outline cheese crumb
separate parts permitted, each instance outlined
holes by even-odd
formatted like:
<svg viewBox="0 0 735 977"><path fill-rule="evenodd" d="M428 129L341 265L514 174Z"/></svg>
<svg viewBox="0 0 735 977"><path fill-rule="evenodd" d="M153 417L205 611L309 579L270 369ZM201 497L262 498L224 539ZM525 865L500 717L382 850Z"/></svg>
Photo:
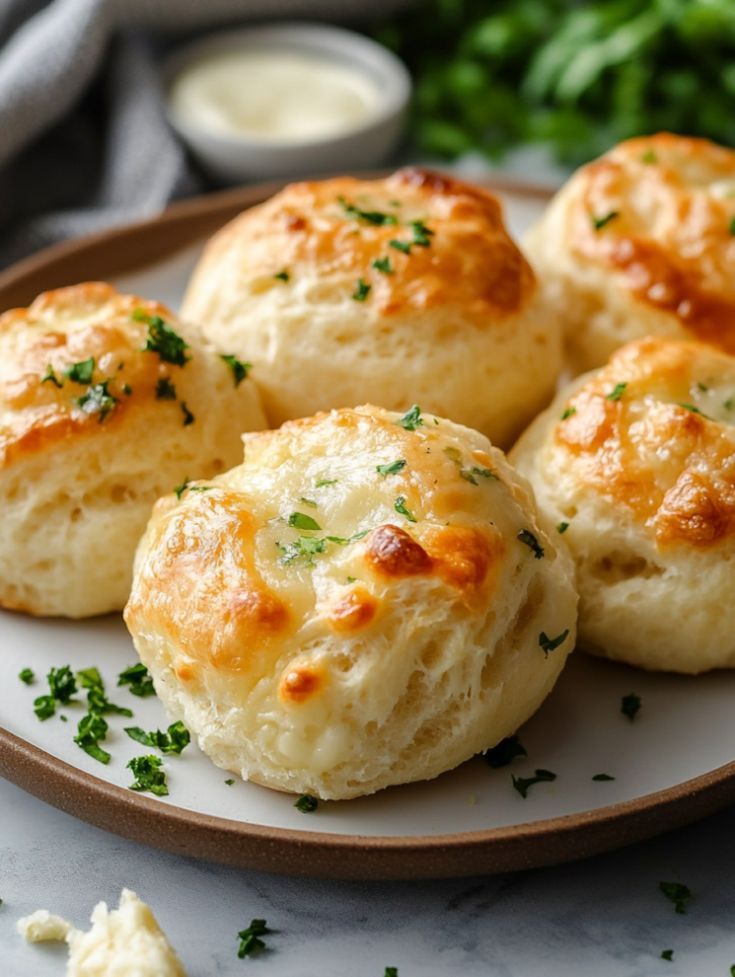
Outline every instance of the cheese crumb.
<svg viewBox="0 0 735 977"><path fill-rule="evenodd" d="M26 941L31 943L55 941L63 942L73 927L69 922L58 916L50 913L46 910L40 910L18 920L16 926L18 932Z"/></svg>

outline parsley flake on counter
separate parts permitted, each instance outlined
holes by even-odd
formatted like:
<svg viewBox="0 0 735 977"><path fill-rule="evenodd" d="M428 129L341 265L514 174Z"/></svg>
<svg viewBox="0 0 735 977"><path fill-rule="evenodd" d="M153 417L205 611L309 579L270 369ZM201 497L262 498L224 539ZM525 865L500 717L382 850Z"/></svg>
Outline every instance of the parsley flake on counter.
<svg viewBox="0 0 735 977"><path fill-rule="evenodd" d="M613 781L617 778L606 773L599 773L592 776L591 780L598 782L604 782Z"/></svg>
<svg viewBox="0 0 735 977"><path fill-rule="evenodd" d="M659 889L666 898L673 902L676 913L682 914L686 913L689 903L692 898L692 893L686 885L676 882L665 882L659 882Z"/></svg>
<svg viewBox="0 0 735 977"><path fill-rule="evenodd" d="M111 755L99 746L100 741L105 741L109 727L107 723L103 717L94 711L90 711L78 722L77 734L74 738L74 742L89 755L94 759L104 764L109 763Z"/></svg>
<svg viewBox="0 0 735 977"><path fill-rule="evenodd" d="M302 530L311 531L320 531L321 527L317 521L310 516L300 512L296 511L291 513L288 519L288 525Z"/></svg>
<svg viewBox="0 0 735 977"><path fill-rule="evenodd" d="M502 740L494 747L486 751L483 755L486 762L491 768L496 769L510 764L512 760L518 757L527 757L527 751L520 741L517 735L513 735Z"/></svg>
<svg viewBox="0 0 735 977"><path fill-rule="evenodd" d="M169 794L165 772L162 768L162 760L154 755L146 755L133 758L128 762L127 766L132 772L135 779L129 789L140 792L149 792L157 796L165 796Z"/></svg>
<svg viewBox="0 0 735 977"><path fill-rule="evenodd" d="M187 405L184 401L181 401L180 404L184 419L183 420L183 426L188 426L194 423L195 417L189 409Z"/></svg>
<svg viewBox="0 0 735 977"><path fill-rule="evenodd" d="M371 266L381 273L388 275L392 274L394 270L389 257L374 259Z"/></svg>
<svg viewBox="0 0 735 977"><path fill-rule="evenodd" d="M35 680L35 674L32 669L27 667L23 669L19 672L18 677L24 684L28 685L32 684Z"/></svg>
<svg viewBox="0 0 735 977"><path fill-rule="evenodd" d="M562 412L560 420L565 420L577 413L577 410L575 406L569 406Z"/></svg>
<svg viewBox="0 0 735 977"><path fill-rule="evenodd" d="M328 487L338 484L339 479L320 479L315 482L315 488Z"/></svg>
<svg viewBox="0 0 735 977"><path fill-rule="evenodd" d="M372 286L366 282L363 278L359 278L356 284L355 290L351 296L353 300L362 302L366 300L371 290Z"/></svg>
<svg viewBox="0 0 735 977"><path fill-rule="evenodd" d="M513 786L521 796L525 799L529 788L537 783L554 781L557 777L556 773L543 769L536 769L533 777L524 778L511 775Z"/></svg>
<svg viewBox="0 0 735 977"><path fill-rule="evenodd" d="M49 364L45 375L41 379L41 383L51 382L58 388L62 388L63 384L56 375L52 365Z"/></svg>
<svg viewBox="0 0 735 977"><path fill-rule="evenodd" d="M436 233L427 227L421 220L410 221L410 225L413 231L414 237L412 243L420 247L428 247L432 244L430 238Z"/></svg>
<svg viewBox="0 0 735 977"><path fill-rule="evenodd" d="M118 399L108 391L108 387L110 379L89 386L85 394L76 399L76 404L87 414L99 414L99 422L102 423L118 403Z"/></svg>
<svg viewBox="0 0 735 977"><path fill-rule="evenodd" d="M397 474L405 468L407 463L405 459L399 459L391 463L376 466L376 471L385 478L386 476Z"/></svg>
<svg viewBox="0 0 735 977"><path fill-rule="evenodd" d="M540 559L544 557L544 549L539 543L537 538L532 532L527 529L522 529L517 535L517 539L532 550L535 559Z"/></svg>
<svg viewBox="0 0 735 977"><path fill-rule="evenodd" d="M606 399L615 402L620 400L628 385L627 382L619 382L614 387L606 396Z"/></svg>
<svg viewBox="0 0 735 977"><path fill-rule="evenodd" d="M146 666L141 663L136 663L122 671L118 676L117 686L129 686L129 691L133 694L139 697L145 697L155 695L155 691L152 680Z"/></svg>
<svg viewBox="0 0 735 977"><path fill-rule="evenodd" d="M175 401L177 396L175 385L167 377L163 377L158 380L155 391L156 400Z"/></svg>
<svg viewBox="0 0 735 977"><path fill-rule="evenodd" d="M394 503L394 508L396 512L404 516L409 522L416 523L417 521L416 517L410 512L406 505L406 496L398 496Z"/></svg>
<svg viewBox="0 0 735 977"><path fill-rule="evenodd" d="M539 645L546 655L555 650L564 643L569 634L569 629L567 628L554 638L550 638L543 630L539 635L538 640Z"/></svg>
<svg viewBox="0 0 735 977"><path fill-rule="evenodd" d="M474 466L471 468L462 468L459 473L460 477L466 481L474 485L478 485L477 476L486 479L498 480L498 476L490 469L482 467Z"/></svg>
<svg viewBox="0 0 735 977"><path fill-rule="evenodd" d="M361 209L347 201L342 195L338 199L340 204L347 215L363 223L377 226L396 225L398 222L396 216L378 211L370 211Z"/></svg>
<svg viewBox="0 0 735 977"><path fill-rule="evenodd" d="M240 384L248 375L249 370L252 369L252 363L239 360L234 354L220 354L220 357L232 372L235 386L237 388Z"/></svg>
<svg viewBox="0 0 735 977"><path fill-rule="evenodd" d="M633 721L641 708L641 699L636 693L631 693L622 697L620 709L621 713L627 717L631 721Z"/></svg>
<svg viewBox="0 0 735 977"><path fill-rule="evenodd" d="M248 927L238 933L238 937L240 944L237 955L240 959L262 950L266 947L265 942L259 938L271 932L264 919L253 919Z"/></svg>
<svg viewBox="0 0 735 977"><path fill-rule="evenodd" d="M189 348L189 344L180 336L159 316L147 314L144 310L139 308L132 313L132 319L148 324L148 335L143 350L157 353L162 361L183 367L190 359L184 351Z"/></svg>
<svg viewBox="0 0 735 977"><path fill-rule="evenodd" d="M619 217L619 211L613 210L604 215L598 217L590 213L590 219L596 232L600 231L612 221L618 217Z"/></svg>
<svg viewBox="0 0 735 977"><path fill-rule="evenodd" d="M421 408L415 403L407 412L398 419L396 423L408 431L415 431L419 426L423 425L424 422L421 416Z"/></svg>
<svg viewBox="0 0 735 977"><path fill-rule="evenodd" d="M562 521L557 525L556 529L559 534L564 534L568 529L570 524L566 521Z"/></svg>
<svg viewBox="0 0 735 977"><path fill-rule="evenodd" d="M129 737L145 746L156 748L165 754L181 754L189 743L191 738L189 732L181 721L177 721L169 726L167 732L157 730L147 733L139 727L127 727L123 730Z"/></svg>
<svg viewBox="0 0 735 977"><path fill-rule="evenodd" d="M290 274L287 269L283 269L273 275L273 279L281 281L287 283L290 279Z"/></svg>
<svg viewBox="0 0 735 977"><path fill-rule="evenodd" d="M302 813L311 813L317 810L319 802L317 798L312 795L306 794L302 794L293 805Z"/></svg>
<svg viewBox="0 0 735 977"><path fill-rule="evenodd" d="M402 241L398 239L391 239L388 243L389 247L391 247L407 255L411 255L411 243L409 242Z"/></svg>
<svg viewBox="0 0 735 977"><path fill-rule="evenodd" d="M95 358L91 357L86 360L78 362L64 370L64 375L74 382L83 385L91 384L95 367Z"/></svg>
<svg viewBox="0 0 735 977"><path fill-rule="evenodd" d="M235 780L231 778L229 778L224 781L225 785L231 786L235 784Z"/></svg>
<svg viewBox="0 0 735 977"><path fill-rule="evenodd" d="M669 962L672 962L674 953L673 949L666 949L661 951L660 958ZM735 967L731 968L731 973L735 972Z"/></svg>

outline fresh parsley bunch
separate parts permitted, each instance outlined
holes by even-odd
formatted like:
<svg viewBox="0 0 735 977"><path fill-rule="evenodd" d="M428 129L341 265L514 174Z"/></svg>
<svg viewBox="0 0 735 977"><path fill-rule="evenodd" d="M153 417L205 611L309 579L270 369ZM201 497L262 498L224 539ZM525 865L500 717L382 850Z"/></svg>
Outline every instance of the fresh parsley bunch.
<svg viewBox="0 0 735 977"><path fill-rule="evenodd" d="M617 141L638 134L662 130L708 137L725 144L735 144L735 4L728 0L592 0L495 0L420 0L407 13L379 26L374 34L407 61L417 83L413 120L415 138L424 152L452 157L474 150L496 158L518 143L547 142L559 160L575 165L601 153Z"/></svg>

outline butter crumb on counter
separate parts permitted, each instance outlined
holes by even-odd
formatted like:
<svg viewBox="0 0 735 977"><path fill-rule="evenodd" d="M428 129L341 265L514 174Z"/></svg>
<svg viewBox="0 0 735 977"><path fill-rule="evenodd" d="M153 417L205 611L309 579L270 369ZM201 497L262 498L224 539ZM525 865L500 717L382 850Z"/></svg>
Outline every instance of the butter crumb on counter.
<svg viewBox="0 0 735 977"><path fill-rule="evenodd" d="M43 910L18 921L17 927L20 934L31 942L50 940L66 941L70 947L65 977L187 977L177 956L165 937L149 907L130 890L122 889L118 909L109 910L105 901L96 905L91 916L92 928L87 932L75 929L70 923Z"/></svg>

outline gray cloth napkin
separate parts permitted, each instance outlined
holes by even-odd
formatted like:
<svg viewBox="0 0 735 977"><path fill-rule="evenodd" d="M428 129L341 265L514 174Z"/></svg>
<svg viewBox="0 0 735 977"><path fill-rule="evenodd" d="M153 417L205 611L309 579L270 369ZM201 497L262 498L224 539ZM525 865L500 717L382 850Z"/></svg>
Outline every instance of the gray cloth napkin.
<svg viewBox="0 0 735 977"><path fill-rule="evenodd" d="M165 52L184 33L249 21L289 17L343 22L375 17L407 5L403 0L229 0L0 0L0 267L56 241L154 214L171 200L207 189L206 179L195 169L166 123L157 69Z"/></svg>

